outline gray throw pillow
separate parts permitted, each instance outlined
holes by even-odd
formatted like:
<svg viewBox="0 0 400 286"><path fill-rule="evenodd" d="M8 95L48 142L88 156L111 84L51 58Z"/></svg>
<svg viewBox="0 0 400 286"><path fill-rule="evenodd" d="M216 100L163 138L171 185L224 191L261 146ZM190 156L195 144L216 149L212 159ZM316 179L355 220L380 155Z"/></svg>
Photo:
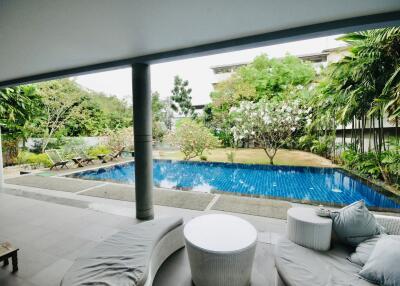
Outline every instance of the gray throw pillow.
<svg viewBox="0 0 400 286"><path fill-rule="evenodd" d="M396 286L400 285L400 236L387 235L378 240L368 260L360 272L360 276L370 281L379 285L388 286Z"/></svg>
<svg viewBox="0 0 400 286"><path fill-rule="evenodd" d="M364 266L371 254L375 246L378 241L384 234L382 235L377 235L360 243L356 248L354 252L350 255L348 259L352 262L361 266Z"/></svg>
<svg viewBox="0 0 400 286"><path fill-rule="evenodd" d="M367 209L363 200L361 200L343 208L338 211L331 211L331 217L333 221L333 229L335 233L339 240L348 245L356 247L360 243L374 236L383 232L381 226L377 222L373 214Z"/></svg>

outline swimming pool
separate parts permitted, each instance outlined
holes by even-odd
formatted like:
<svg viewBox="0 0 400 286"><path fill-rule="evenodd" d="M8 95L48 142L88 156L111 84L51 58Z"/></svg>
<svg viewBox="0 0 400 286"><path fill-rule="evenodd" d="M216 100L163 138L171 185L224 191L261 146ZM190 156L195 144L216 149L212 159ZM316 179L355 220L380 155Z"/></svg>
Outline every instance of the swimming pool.
<svg viewBox="0 0 400 286"><path fill-rule="evenodd" d="M381 193L354 177L337 168L298 167L220 163L177 161L164 160L154 160L153 169L154 186L165 188L170 188L203 192L219 192L253 196L275 198L293 201L330 205L346 205L363 198L369 207L381 209L395 209L400 210L400 204L396 200ZM129 184L134 184L134 172L135 166L134 161L109 167L75 173L68 176L84 179L110 181Z"/></svg>

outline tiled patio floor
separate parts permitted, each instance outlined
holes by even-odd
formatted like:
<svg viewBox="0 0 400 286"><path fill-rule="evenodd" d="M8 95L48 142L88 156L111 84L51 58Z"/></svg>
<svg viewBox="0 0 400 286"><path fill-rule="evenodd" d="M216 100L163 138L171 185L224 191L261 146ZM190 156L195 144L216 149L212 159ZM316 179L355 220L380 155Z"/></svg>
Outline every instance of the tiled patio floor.
<svg viewBox="0 0 400 286"><path fill-rule="evenodd" d="M81 196L67 192L57 192L29 187L15 186L8 185L4 192L0 194L0 241L9 241L20 248L19 257L20 270L15 274L11 274L9 267L0 268L0 286L16 285L39 286L59 285L61 279L76 257L128 224L139 223L134 217L135 209L133 202L111 200L97 197ZM259 239L253 273L253 285L273 285L274 275L272 255L272 244L285 230L285 221L276 219L239 214L235 214L246 219L256 227L259 232ZM159 271L154 285L167 286L191 285L189 267L185 250L181 250L169 258ZM219 212L211 210L205 212L161 206L155 206L155 212L157 217L180 215L187 221L196 216L209 212Z"/></svg>

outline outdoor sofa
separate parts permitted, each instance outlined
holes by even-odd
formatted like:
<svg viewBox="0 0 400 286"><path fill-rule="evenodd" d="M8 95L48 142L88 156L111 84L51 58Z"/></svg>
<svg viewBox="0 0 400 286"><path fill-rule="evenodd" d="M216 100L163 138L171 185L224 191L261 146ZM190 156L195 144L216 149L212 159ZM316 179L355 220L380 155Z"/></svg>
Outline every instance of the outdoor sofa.
<svg viewBox="0 0 400 286"><path fill-rule="evenodd" d="M170 217L137 224L127 227L99 244L87 253L76 259L72 266L65 275L61 282L61 286L103 285L106 286L118 285L141 286L150 286L161 264L173 253L184 246L183 231L183 220L180 218Z"/></svg>
<svg viewBox="0 0 400 286"><path fill-rule="evenodd" d="M331 286L338 285L366 286L375 285L360 277L359 273L362 267L352 262L348 259L354 248L345 245L333 237L330 251L318 251L298 245L287 238L283 236L278 242L275 249L275 265L278 272L276 286L323 286L327 285ZM384 227L387 234L396 235L400 235L400 217L396 217L379 215L375 215L377 222Z"/></svg>

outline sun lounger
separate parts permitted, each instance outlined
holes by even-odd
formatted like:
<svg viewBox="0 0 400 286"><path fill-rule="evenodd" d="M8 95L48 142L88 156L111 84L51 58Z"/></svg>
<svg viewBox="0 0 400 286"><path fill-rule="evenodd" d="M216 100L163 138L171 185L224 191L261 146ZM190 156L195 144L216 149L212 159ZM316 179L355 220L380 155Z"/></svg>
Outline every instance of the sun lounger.
<svg viewBox="0 0 400 286"><path fill-rule="evenodd" d="M83 163L84 163L83 159L80 157L75 157L71 158L74 164L78 166L79 167L83 167Z"/></svg>
<svg viewBox="0 0 400 286"><path fill-rule="evenodd" d="M125 149L125 147L122 147L121 149L115 152L108 155L107 156L108 161L112 161L117 158L122 156L122 154Z"/></svg>
<svg viewBox="0 0 400 286"><path fill-rule="evenodd" d="M67 164L71 161L69 160L64 160L60 155L57 150L53 149L51 150L46 150L45 152L48 156L52 164L51 168L50 166L50 170L51 170L56 167L64 168L64 167L68 168Z"/></svg>
<svg viewBox="0 0 400 286"><path fill-rule="evenodd" d="M93 164L93 160L97 159L96 158L88 156L84 151L82 148L77 148L73 150L81 157L83 162L88 164L91 163Z"/></svg>

